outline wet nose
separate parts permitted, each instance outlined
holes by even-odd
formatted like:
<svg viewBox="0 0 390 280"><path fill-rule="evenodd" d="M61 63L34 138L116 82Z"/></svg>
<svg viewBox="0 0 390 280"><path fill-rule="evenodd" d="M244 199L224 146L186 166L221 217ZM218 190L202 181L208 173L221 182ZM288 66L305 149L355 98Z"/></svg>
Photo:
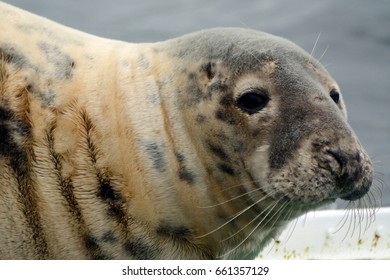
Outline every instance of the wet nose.
<svg viewBox="0 0 390 280"><path fill-rule="evenodd" d="M345 169L348 163L348 157L346 154L339 150L328 150L327 152L332 155L339 165L340 166L340 170L342 173ZM359 157L360 159L360 156Z"/></svg>
<svg viewBox="0 0 390 280"><path fill-rule="evenodd" d="M362 162L362 157L359 151L349 154L338 149L336 150L329 150L327 151L334 159L339 165L339 171L337 175L337 184L339 187L341 192L340 197L342 199L351 201L359 199L365 195L368 192L372 182L372 175L365 166Z"/></svg>

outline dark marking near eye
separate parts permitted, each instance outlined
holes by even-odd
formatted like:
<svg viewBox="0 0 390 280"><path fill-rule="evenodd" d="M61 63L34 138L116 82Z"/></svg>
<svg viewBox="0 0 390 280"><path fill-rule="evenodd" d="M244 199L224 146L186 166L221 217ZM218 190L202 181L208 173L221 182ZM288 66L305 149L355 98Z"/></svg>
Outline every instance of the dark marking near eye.
<svg viewBox="0 0 390 280"><path fill-rule="evenodd" d="M209 87L209 91L212 92L225 92L229 89L228 85L227 85L224 83L220 81L219 81L212 83Z"/></svg>
<svg viewBox="0 0 390 280"><path fill-rule="evenodd" d="M209 150L215 155L222 160L229 160L229 156L228 155L223 148L212 143L208 141L207 143L208 147Z"/></svg>
<svg viewBox="0 0 390 280"><path fill-rule="evenodd" d="M234 104L234 100L232 96L230 95L225 95L221 98L220 103L221 105L226 106L232 105Z"/></svg>
<svg viewBox="0 0 390 280"><path fill-rule="evenodd" d="M149 156L149 158L153 163L153 168L159 172L163 172L166 171L166 167L165 154L163 150L163 147L155 143L149 143L151 144L146 144L145 147L146 151Z"/></svg>
<svg viewBox="0 0 390 280"><path fill-rule="evenodd" d="M162 235L171 235L175 236L184 237L190 234L191 232L191 230L184 226L180 226L176 227L168 225L162 225L158 227L156 233Z"/></svg>
<svg viewBox="0 0 390 280"><path fill-rule="evenodd" d="M140 240L138 239L134 239L136 240L127 241L124 245L124 250L131 256L137 259L142 260L156 259L157 257L157 250L151 246L149 246L145 244Z"/></svg>
<svg viewBox="0 0 390 280"><path fill-rule="evenodd" d="M235 174L235 173L234 169L230 166L224 163L220 163L219 165L218 163L218 169L224 173L225 173L229 175L234 176Z"/></svg>
<svg viewBox="0 0 390 280"><path fill-rule="evenodd" d="M232 125L236 125L239 123L239 119L237 117L231 110L223 109L219 109L216 113L215 115L217 119L222 121L228 124Z"/></svg>

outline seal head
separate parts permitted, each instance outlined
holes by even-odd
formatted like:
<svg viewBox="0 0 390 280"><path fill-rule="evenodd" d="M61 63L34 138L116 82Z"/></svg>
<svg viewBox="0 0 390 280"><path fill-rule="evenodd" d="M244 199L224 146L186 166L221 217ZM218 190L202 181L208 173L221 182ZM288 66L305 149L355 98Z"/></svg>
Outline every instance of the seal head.
<svg viewBox="0 0 390 280"><path fill-rule="evenodd" d="M262 230L275 228L284 222L322 205L332 202L337 198L348 200L358 200L367 193L372 182L372 166L370 160L347 121L346 109L339 87L320 63L293 43L281 38L257 31L238 29L216 29L188 35L168 42L170 54L181 62L176 65L182 73L177 102L198 156L210 178L215 204L226 217L234 216L236 227L251 228L250 233ZM247 221L239 223L240 218ZM242 229L235 232L246 232Z"/></svg>

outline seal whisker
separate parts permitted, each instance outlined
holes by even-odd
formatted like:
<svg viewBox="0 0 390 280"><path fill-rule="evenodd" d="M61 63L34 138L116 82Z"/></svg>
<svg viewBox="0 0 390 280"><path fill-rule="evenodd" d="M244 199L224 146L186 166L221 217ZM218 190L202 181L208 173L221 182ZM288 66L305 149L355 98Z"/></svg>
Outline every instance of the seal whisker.
<svg viewBox="0 0 390 280"><path fill-rule="evenodd" d="M352 225L354 222L355 215L354 214L354 207L351 207L352 204L354 204L354 202L349 202L348 206L349 210L348 208L348 215L349 213L348 218L349 222L347 230L342 240L344 241L347 238L348 234L353 226Z"/></svg>
<svg viewBox="0 0 390 280"><path fill-rule="evenodd" d="M320 38L322 32L320 31L316 39L312 49L310 53L309 63L311 62L311 58L314 58L316 48Z"/></svg>
<svg viewBox="0 0 390 280"><path fill-rule="evenodd" d="M270 196L266 196L259 199L259 200L248 206L242 210L235 214L231 217L224 223L216 228L205 234L198 236L194 237L198 239L201 238L202 238L211 234L219 230L230 223L231 222L238 217L256 205L260 202L268 198Z"/></svg>
<svg viewBox="0 0 390 280"><path fill-rule="evenodd" d="M345 208L343 217L340 220L335 227L336 227L336 230L331 233L335 234L338 233L347 223L348 222L351 210L350 207L351 202L348 202L347 206ZM346 236L344 236L343 240L344 240Z"/></svg>
<svg viewBox="0 0 390 280"><path fill-rule="evenodd" d="M212 230L207 233L194 237L196 238L201 238L209 235L212 234L227 225L243 213L244 213L251 208L256 205L257 202L256 202L239 211L239 212L235 214L231 217L224 223L216 228Z"/></svg>
<svg viewBox="0 0 390 280"><path fill-rule="evenodd" d="M299 218L296 218L294 222L290 224L289 230L287 234L287 239L286 237L285 242L286 242L290 239L293 234L298 223ZM293 212L292 208L291 210L290 208L287 218L287 220L289 220ZM307 216L307 212L304 217L304 221L305 223Z"/></svg>
<svg viewBox="0 0 390 280"><path fill-rule="evenodd" d="M226 241L234 237L244 230L246 228L260 217L265 213L268 212L263 219L259 222L261 223L267 217L268 213L272 211L276 206L278 202L276 202L269 205L261 212L257 215L243 227L242 227L232 235L222 240L222 241ZM270 208L272 209L269 209Z"/></svg>
<svg viewBox="0 0 390 280"><path fill-rule="evenodd" d="M329 47L329 45L327 45L324 51L320 57L318 58L318 62L320 62L322 58L323 58Z"/></svg>
<svg viewBox="0 0 390 280"><path fill-rule="evenodd" d="M225 201L224 201L220 203L215 204L206 206L197 206L197 207L202 209L213 208L219 206L220 206L229 202L231 202L235 200L245 196L254 192L259 191L256 189L250 191L234 197Z"/></svg>
<svg viewBox="0 0 390 280"><path fill-rule="evenodd" d="M226 256L230 254L234 251L235 251L249 239L256 230L258 230L260 226L262 226L260 229L261 229L266 225L270 222L269 221L273 219L275 215L281 213L282 211L285 207L285 205L289 203L288 201L284 201L281 207L270 217L269 218L265 224L262 224L262 220L263 222L268 216L271 212L272 210L277 204L280 200L279 199L276 203L275 201L275 205L266 215L254 228L240 243L230 250L222 255L219 256L219 258L225 257Z"/></svg>

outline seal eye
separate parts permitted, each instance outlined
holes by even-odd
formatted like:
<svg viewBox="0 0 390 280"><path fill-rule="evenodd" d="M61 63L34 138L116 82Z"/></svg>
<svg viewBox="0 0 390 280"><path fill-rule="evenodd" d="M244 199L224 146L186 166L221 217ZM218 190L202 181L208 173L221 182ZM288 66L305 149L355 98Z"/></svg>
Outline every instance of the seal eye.
<svg viewBox="0 0 390 280"><path fill-rule="evenodd" d="M259 111L264 108L267 104L269 100L269 98L265 92L258 90L252 90L245 93L238 98L236 102L237 102L237 106L244 111L249 114L253 114Z"/></svg>
<svg viewBox="0 0 390 280"><path fill-rule="evenodd" d="M336 90L332 90L330 93L330 96L337 105L339 103L340 95Z"/></svg>

